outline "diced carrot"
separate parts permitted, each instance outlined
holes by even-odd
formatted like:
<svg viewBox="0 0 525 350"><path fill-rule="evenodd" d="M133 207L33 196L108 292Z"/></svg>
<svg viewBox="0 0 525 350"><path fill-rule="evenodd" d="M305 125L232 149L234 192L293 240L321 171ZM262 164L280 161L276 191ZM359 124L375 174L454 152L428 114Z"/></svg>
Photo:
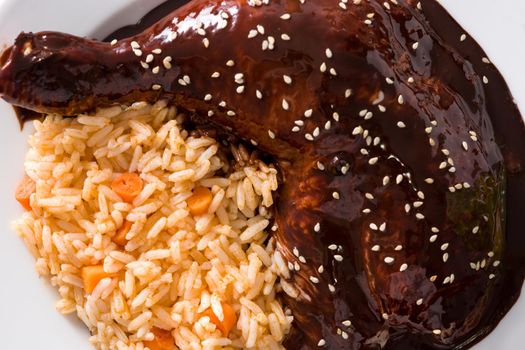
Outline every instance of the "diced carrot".
<svg viewBox="0 0 525 350"><path fill-rule="evenodd" d="M174 341L173 337L170 332L156 327L152 327L151 331L155 336L154 340L150 341L144 341L143 344L151 350L173 350L174 346Z"/></svg>
<svg viewBox="0 0 525 350"><path fill-rule="evenodd" d="M15 193L15 197L18 202L27 210L31 210L30 201L30 197L36 190L36 185L34 181L30 177L26 175L22 180L18 186Z"/></svg>
<svg viewBox="0 0 525 350"><path fill-rule="evenodd" d="M82 278L84 285L84 289L89 295L93 291L99 282L103 279L108 277L112 277L112 274L108 273L104 271L103 265L96 265L94 266L86 266L82 268L81 273Z"/></svg>
<svg viewBox="0 0 525 350"><path fill-rule="evenodd" d="M187 199L187 203L191 214L196 216L206 214L213 198L213 196L209 188L203 187L198 187L193 190L193 195Z"/></svg>
<svg viewBox="0 0 525 350"><path fill-rule="evenodd" d="M112 239L112 241L120 246L124 246L126 245L128 241L126 238L127 233L128 233L131 228L132 224L133 223L126 220L125 220L122 225L119 229L116 234Z"/></svg>
<svg viewBox="0 0 525 350"><path fill-rule="evenodd" d="M135 197L142 191L143 187L143 181L138 174L134 173L124 173L114 179L111 185L112 189L126 202L132 202Z"/></svg>
<svg viewBox="0 0 525 350"><path fill-rule="evenodd" d="M210 321L216 325L219 330L223 333L223 336L227 337L229 333L234 326L237 321L237 318L235 312L232 307L228 304L221 302L224 317L223 321L220 321L217 316L212 310L211 308L206 311L208 311L207 316L210 316Z"/></svg>

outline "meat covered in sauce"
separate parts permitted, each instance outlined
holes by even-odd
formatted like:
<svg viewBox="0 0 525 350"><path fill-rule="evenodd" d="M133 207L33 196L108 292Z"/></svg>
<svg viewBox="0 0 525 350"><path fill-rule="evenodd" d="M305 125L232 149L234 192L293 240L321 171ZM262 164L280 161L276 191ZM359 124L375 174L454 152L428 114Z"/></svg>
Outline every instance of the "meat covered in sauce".
<svg viewBox="0 0 525 350"><path fill-rule="evenodd" d="M39 112L71 115L109 104L167 98L194 115L194 123L232 134L274 157L280 165L283 178L276 214L278 249L289 268L283 295L295 318L295 331L286 344L287 349L449 349L471 345L489 332L515 301L523 284L524 242L518 233L519 215L525 208L519 195L525 194L525 180L521 170L525 157L525 140L521 118L503 79L482 51L435 0L420 1L256 0L193 0L135 35L108 43L52 32L22 33L0 59L0 95L11 104Z"/></svg>

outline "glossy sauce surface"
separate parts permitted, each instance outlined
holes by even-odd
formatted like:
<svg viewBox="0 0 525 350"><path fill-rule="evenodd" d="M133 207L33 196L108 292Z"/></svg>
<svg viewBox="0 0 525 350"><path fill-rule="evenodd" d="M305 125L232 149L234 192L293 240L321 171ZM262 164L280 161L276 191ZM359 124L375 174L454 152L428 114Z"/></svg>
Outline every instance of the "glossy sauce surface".
<svg viewBox="0 0 525 350"><path fill-rule="evenodd" d="M284 179L276 212L280 253L291 266L286 299L296 318L296 326L286 345L287 349L314 349L320 344L328 349L450 349L475 343L494 327L518 297L524 279L525 242L520 233L520 213L525 212L525 177L522 170L525 159L525 134L521 117L499 72L483 59L483 51L457 24L436 1L425 0L420 11L412 0L386 9L380 0L340 9L337 1L308 1L303 6L294 1L276 1L260 8L248 7L244 1L224 1L218 5L207 1L194 1L146 29L183 2L166 2L138 25L115 32L107 39L122 39L115 46L52 33L20 35L12 55L0 61L0 93L11 103L46 112L74 113L100 105L143 99L171 98L190 112L196 111L194 122L230 132L273 155L280 164ZM145 70L130 42L137 41L144 56L159 47L163 50ZM154 74L152 68L171 56L171 67ZM28 41L32 43L30 55L19 54ZM204 36L195 24L203 23ZM70 76L58 72L64 66ZM272 35L275 48L269 48Z"/></svg>

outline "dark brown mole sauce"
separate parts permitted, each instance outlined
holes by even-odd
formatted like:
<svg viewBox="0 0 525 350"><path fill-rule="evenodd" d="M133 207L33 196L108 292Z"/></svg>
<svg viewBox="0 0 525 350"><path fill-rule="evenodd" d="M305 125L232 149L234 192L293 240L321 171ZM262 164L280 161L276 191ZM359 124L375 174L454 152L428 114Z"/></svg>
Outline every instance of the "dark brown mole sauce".
<svg viewBox="0 0 525 350"><path fill-rule="evenodd" d="M497 141L504 156L507 170L507 189L506 198L507 202L506 221L506 246L502 266L502 277L499 281L495 295L479 324L475 333L466 338L463 343L454 347L458 349L472 346L495 328L498 323L516 301L521 291L525 274L525 235L521 233L523 220L520 215L525 214L525 157L525 128L520 114L514 102L507 85L498 70L492 65L481 61L485 54L479 45L470 37L461 42L459 38L465 32L436 0L424 0L422 3L425 15L431 26L445 42L454 47L472 66L477 73L488 78L490 83L485 86L488 112L491 118ZM188 0L170 0L160 5L145 16L136 24L124 27L107 36L106 41L128 37L139 33L175 9L189 2ZM421 344L416 337L404 337L400 339L390 339L385 349L405 350L416 349L432 349ZM464 92L457 86L459 94ZM299 342L299 338L290 342Z"/></svg>

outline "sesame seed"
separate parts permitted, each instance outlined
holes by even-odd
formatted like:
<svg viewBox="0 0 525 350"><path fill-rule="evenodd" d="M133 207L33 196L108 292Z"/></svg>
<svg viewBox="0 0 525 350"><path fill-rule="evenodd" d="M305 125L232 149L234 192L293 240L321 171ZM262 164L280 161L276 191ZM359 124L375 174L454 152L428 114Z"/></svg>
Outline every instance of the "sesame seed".
<svg viewBox="0 0 525 350"><path fill-rule="evenodd" d="M472 232L473 234L477 234L479 231L479 226L475 226L472 230Z"/></svg>
<svg viewBox="0 0 525 350"><path fill-rule="evenodd" d="M432 244L433 243L437 240L438 235L437 234L435 234L433 235L429 238L429 240Z"/></svg>
<svg viewBox="0 0 525 350"><path fill-rule="evenodd" d="M256 37L258 34L257 30L253 29L251 30L250 30L247 37L249 38L247 39L250 39Z"/></svg>
<svg viewBox="0 0 525 350"><path fill-rule="evenodd" d="M449 258L449 254L448 253L444 253L442 257L443 261L443 262L447 262L448 258Z"/></svg>
<svg viewBox="0 0 525 350"><path fill-rule="evenodd" d="M491 62L487 57L483 57L482 60L483 63L490 64Z"/></svg>
<svg viewBox="0 0 525 350"><path fill-rule="evenodd" d="M330 48L327 48L325 51L326 57L328 58L332 58L333 56L333 54Z"/></svg>
<svg viewBox="0 0 525 350"><path fill-rule="evenodd" d="M398 129L399 128L406 128L406 124L404 122L401 121L397 122Z"/></svg>
<svg viewBox="0 0 525 350"><path fill-rule="evenodd" d="M304 137L309 141L313 141L314 139L314 138L310 133L306 133Z"/></svg>
<svg viewBox="0 0 525 350"><path fill-rule="evenodd" d="M137 43L139 42L133 41L132 41L130 45L131 45L132 49L139 49L140 47L141 46Z"/></svg>
<svg viewBox="0 0 525 350"><path fill-rule="evenodd" d="M399 95L398 98L398 102L400 105L404 104L404 99L403 95Z"/></svg>
<svg viewBox="0 0 525 350"><path fill-rule="evenodd" d="M383 232L386 230L386 223L384 222L380 225L379 229L382 233Z"/></svg>
<svg viewBox="0 0 525 350"><path fill-rule="evenodd" d="M431 282L435 282L437 279L437 275L434 275L429 278L429 279Z"/></svg>
<svg viewBox="0 0 525 350"><path fill-rule="evenodd" d="M288 13L286 13L280 16L280 18L284 20L289 20L291 17L292 16Z"/></svg>
<svg viewBox="0 0 525 350"><path fill-rule="evenodd" d="M449 246L449 243L444 243L443 245L442 243L441 249L442 251L446 250Z"/></svg>
<svg viewBox="0 0 525 350"><path fill-rule="evenodd" d="M334 255L334 259L339 262L343 261L343 257L340 255Z"/></svg>
<svg viewBox="0 0 525 350"><path fill-rule="evenodd" d="M391 78L388 77L384 80L386 80L387 84L391 85L394 84L394 80Z"/></svg>
<svg viewBox="0 0 525 350"><path fill-rule="evenodd" d="M410 84L415 82L413 81L415 81L413 77L409 77L407 80L407 82Z"/></svg>
<svg viewBox="0 0 525 350"><path fill-rule="evenodd" d="M342 323L343 325L347 327L351 326L352 322L349 320L344 320Z"/></svg>
<svg viewBox="0 0 525 350"><path fill-rule="evenodd" d="M153 74L158 74L160 70L160 68L161 67L157 66L153 68L152 71Z"/></svg>
<svg viewBox="0 0 525 350"><path fill-rule="evenodd" d="M332 244L328 246L328 249L331 250L335 250L337 249L337 245L333 244Z"/></svg>
<svg viewBox="0 0 525 350"><path fill-rule="evenodd" d="M244 92L245 86L243 85L241 85L237 87L236 90L237 93L240 94Z"/></svg>
<svg viewBox="0 0 525 350"><path fill-rule="evenodd" d="M488 77L484 76L483 77L483 82L484 84L488 84L489 82Z"/></svg>
<svg viewBox="0 0 525 350"><path fill-rule="evenodd" d="M318 272L318 273L322 274L324 271L324 266L322 265L320 265L317 270Z"/></svg>
<svg viewBox="0 0 525 350"><path fill-rule="evenodd" d="M321 347L325 345L326 343L327 342L323 339L320 339L317 345L319 347Z"/></svg>
<svg viewBox="0 0 525 350"><path fill-rule="evenodd" d="M466 40L467 37L466 34L462 34L460 37L460 41L462 41L462 42Z"/></svg>
<svg viewBox="0 0 525 350"><path fill-rule="evenodd" d="M233 67L235 64L233 60L229 60L226 62L226 66L231 67Z"/></svg>
<svg viewBox="0 0 525 350"><path fill-rule="evenodd" d="M205 48L208 48L209 47L209 43L210 43L208 38L204 38L203 37L202 42Z"/></svg>
<svg viewBox="0 0 525 350"><path fill-rule="evenodd" d="M332 195L333 198L337 200L341 199L340 198L340 196L338 192L333 192Z"/></svg>
<svg viewBox="0 0 525 350"><path fill-rule="evenodd" d="M234 111L230 110L228 112L227 110L227 115L230 116L235 116L236 114Z"/></svg>
<svg viewBox="0 0 525 350"><path fill-rule="evenodd" d="M287 111L289 110L289 105L288 100L287 102L284 98L282 101L282 108Z"/></svg>
<svg viewBox="0 0 525 350"><path fill-rule="evenodd" d="M366 208L362 210L362 213L367 214L371 212L372 211L368 208Z"/></svg>
<svg viewBox="0 0 525 350"><path fill-rule="evenodd" d="M319 279L313 276L310 276L309 278L312 283L317 284L319 283Z"/></svg>
<svg viewBox="0 0 525 350"><path fill-rule="evenodd" d="M214 72L213 74L212 72L211 78L218 78L220 77L220 73L218 72Z"/></svg>
<svg viewBox="0 0 525 350"><path fill-rule="evenodd" d="M338 113L336 112L335 111L332 115L332 118L337 122L339 122L340 117Z"/></svg>
<svg viewBox="0 0 525 350"><path fill-rule="evenodd" d="M258 99L262 99L263 96L261 91L260 90L256 90L256 96Z"/></svg>
<svg viewBox="0 0 525 350"><path fill-rule="evenodd" d="M155 90L160 90L161 88L161 86L157 84L153 84L155 85L152 85L152 89Z"/></svg>
<svg viewBox="0 0 525 350"><path fill-rule="evenodd" d="M283 79L285 83L290 85L291 83L292 85L292 79L291 77L287 75L283 75Z"/></svg>
<svg viewBox="0 0 525 350"><path fill-rule="evenodd" d="M389 317L387 313L383 313L382 316L384 320L388 320Z"/></svg>
<svg viewBox="0 0 525 350"><path fill-rule="evenodd" d="M327 67L325 62L323 62L320 66L320 70L322 73L326 72Z"/></svg>
<svg viewBox="0 0 525 350"><path fill-rule="evenodd" d="M401 183L403 179L403 175L399 174L396 176L396 184L400 184Z"/></svg>
<svg viewBox="0 0 525 350"><path fill-rule="evenodd" d="M325 130L329 130L331 127L331 122L329 119L325 124L324 126Z"/></svg>
<svg viewBox="0 0 525 350"><path fill-rule="evenodd" d="M139 57L142 56L142 51L139 49L134 49L133 51L135 55Z"/></svg>
<svg viewBox="0 0 525 350"><path fill-rule="evenodd" d="M117 39L113 39L110 44L112 46L116 45L117 43Z"/></svg>
<svg viewBox="0 0 525 350"><path fill-rule="evenodd" d="M264 34L265 32L264 27L261 25L257 25L256 28L257 26L257 30L260 34Z"/></svg>
<svg viewBox="0 0 525 350"><path fill-rule="evenodd" d="M204 98L204 101L210 101L212 99L212 95L210 94L206 94Z"/></svg>
<svg viewBox="0 0 525 350"><path fill-rule="evenodd" d="M406 213L408 214L410 212L411 208L410 204L406 203L408 204L405 204L404 208Z"/></svg>
<svg viewBox="0 0 525 350"><path fill-rule="evenodd" d="M170 56L166 56L163 60L163 64L166 69L171 69L172 67L171 63L172 59L172 57Z"/></svg>
<svg viewBox="0 0 525 350"><path fill-rule="evenodd" d="M423 299L421 298L417 300L416 303L418 305L422 305L423 303Z"/></svg>
<svg viewBox="0 0 525 350"><path fill-rule="evenodd" d="M363 128L360 126L358 126L354 128L352 132L352 135L358 135L362 133L363 133Z"/></svg>
<svg viewBox="0 0 525 350"><path fill-rule="evenodd" d="M388 256L384 258L384 262L388 264L391 264L396 260L392 257L388 257Z"/></svg>
<svg viewBox="0 0 525 350"><path fill-rule="evenodd" d="M418 208L422 206L423 204L423 202L421 201L417 201L413 203L414 208Z"/></svg>
<svg viewBox="0 0 525 350"><path fill-rule="evenodd" d="M310 109L308 111L307 109L304 113L304 115L306 118L310 118L312 115L313 111L314 110Z"/></svg>
<svg viewBox="0 0 525 350"><path fill-rule="evenodd" d="M271 139L275 139L275 133L270 130L268 130L268 134Z"/></svg>
<svg viewBox="0 0 525 350"><path fill-rule="evenodd" d="M402 272L406 270L407 270L408 266L405 262L404 264L401 265L399 271Z"/></svg>
<svg viewBox="0 0 525 350"><path fill-rule="evenodd" d="M320 162L318 160L317 165L318 169L322 171L325 170L325 166Z"/></svg>
<svg viewBox="0 0 525 350"><path fill-rule="evenodd" d="M371 249L372 251L377 252L380 250L380 246L378 245L374 245Z"/></svg>
<svg viewBox="0 0 525 350"><path fill-rule="evenodd" d="M319 222L315 224L314 229L315 232L320 232L320 224Z"/></svg>
<svg viewBox="0 0 525 350"><path fill-rule="evenodd" d="M430 178L426 178L424 181L428 184L432 184L434 183L434 179Z"/></svg>
<svg viewBox="0 0 525 350"><path fill-rule="evenodd" d="M328 289L329 287L330 292L334 293L335 291L335 286L331 285L333 284L328 284Z"/></svg>
<svg viewBox="0 0 525 350"><path fill-rule="evenodd" d="M319 127L316 127L313 132L312 135L315 137L319 136L320 132L320 131Z"/></svg>
<svg viewBox="0 0 525 350"><path fill-rule="evenodd" d="M141 66L145 69L148 69L149 67L150 66L146 63L142 61L140 62Z"/></svg>
<svg viewBox="0 0 525 350"><path fill-rule="evenodd" d="M493 274L489 274L489 279L491 279L491 280L495 278L495 275Z"/></svg>
<svg viewBox="0 0 525 350"><path fill-rule="evenodd" d="M370 158L368 162L370 165L374 165L378 162L379 158L380 157L372 157L374 158Z"/></svg>
<svg viewBox="0 0 525 350"><path fill-rule="evenodd" d="M419 42L416 42L412 44L412 46L413 50L417 50L417 49L419 46Z"/></svg>
<svg viewBox="0 0 525 350"><path fill-rule="evenodd" d="M421 220L425 218L425 217L424 215L420 213L416 213L416 215L415 215L418 220Z"/></svg>
<svg viewBox="0 0 525 350"><path fill-rule="evenodd" d="M370 193L366 193L365 196L367 199L372 200L374 199L374 196Z"/></svg>
<svg viewBox="0 0 525 350"><path fill-rule="evenodd" d="M493 263L493 267L498 267L499 266L501 262L499 260L495 260Z"/></svg>
<svg viewBox="0 0 525 350"><path fill-rule="evenodd" d="M439 335L443 332L439 329L435 329L432 331L434 333L432 334Z"/></svg>
<svg viewBox="0 0 525 350"><path fill-rule="evenodd" d="M287 41L291 40L290 36L287 34L283 33L282 35L281 33L281 38L283 41Z"/></svg>
<svg viewBox="0 0 525 350"><path fill-rule="evenodd" d="M378 229L378 226L374 223L370 223L369 225L370 229L374 230L375 231L379 230Z"/></svg>

